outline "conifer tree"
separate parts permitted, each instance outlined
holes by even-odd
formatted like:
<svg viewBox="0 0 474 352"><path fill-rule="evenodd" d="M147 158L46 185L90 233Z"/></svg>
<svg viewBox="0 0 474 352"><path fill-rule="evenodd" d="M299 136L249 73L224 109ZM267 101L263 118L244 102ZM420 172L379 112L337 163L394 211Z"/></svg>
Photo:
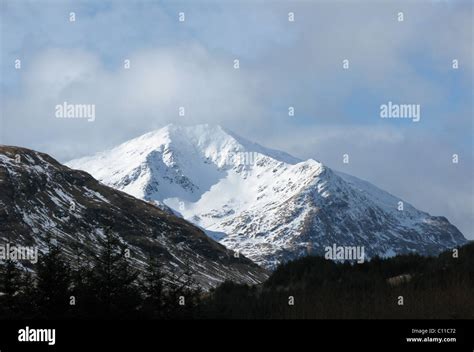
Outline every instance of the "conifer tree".
<svg viewBox="0 0 474 352"><path fill-rule="evenodd" d="M94 263L89 280L89 289L95 300L94 312L104 317L129 317L137 312L137 308L140 302L140 297L137 285L138 272L131 267L129 258L127 258L127 246L121 242L119 237L113 233L109 228L104 231L104 238L99 238L99 253L94 257Z"/></svg>
<svg viewBox="0 0 474 352"><path fill-rule="evenodd" d="M183 271L179 274L170 274L169 280L169 284L167 285L164 297L164 317L168 319L189 319L197 316L202 293L194 279L195 272L189 262L185 261L183 264Z"/></svg>
<svg viewBox="0 0 474 352"><path fill-rule="evenodd" d="M79 245L79 244L72 245L73 257L71 268L71 283L72 285L71 292L74 302L71 307L71 311L75 317L79 317L83 318L88 316L88 306L92 306L91 302L94 299L89 292L88 282L91 276L91 269L88 264L89 260Z"/></svg>
<svg viewBox="0 0 474 352"><path fill-rule="evenodd" d="M148 259L146 271L143 275L143 278L141 282L141 286L144 297L142 308L143 312L147 318L159 319L164 317L164 277L165 277L160 268L159 260L151 254Z"/></svg>
<svg viewBox="0 0 474 352"><path fill-rule="evenodd" d="M22 276L22 270L20 269L15 261L8 259L3 262L0 266L0 317L3 318L10 319L18 317L21 307L21 299L23 279Z"/></svg>
<svg viewBox="0 0 474 352"><path fill-rule="evenodd" d="M57 243L53 243L52 237L48 237L47 242L48 250L41 255L36 267L36 283L34 300L36 307L36 312L39 318L60 318L66 316L69 310L70 288L70 267L64 258L61 250Z"/></svg>

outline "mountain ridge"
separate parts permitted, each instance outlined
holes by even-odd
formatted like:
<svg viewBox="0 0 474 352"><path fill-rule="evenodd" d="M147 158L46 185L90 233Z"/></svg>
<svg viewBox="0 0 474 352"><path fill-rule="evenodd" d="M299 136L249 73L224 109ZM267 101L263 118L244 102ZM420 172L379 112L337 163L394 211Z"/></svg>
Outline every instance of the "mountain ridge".
<svg viewBox="0 0 474 352"><path fill-rule="evenodd" d="M52 234L68 256L73 254L73 247L78 245L92 253L96 250L97 238L103 235L104 228L108 228L119 236L130 248L132 264L141 270L149 255L154 255L159 259L163 272L178 276L189 270L198 284L206 289L216 286L226 280L235 280L244 283L257 283L265 279L267 275L265 271L243 256L237 256L233 252L209 238L199 229L186 221L142 200L136 199L128 194L101 184L86 172L67 168L46 154L20 147L0 146L0 241L25 246L38 246L41 252L45 250L45 237Z"/></svg>
<svg viewBox="0 0 474 352"><path fill-rule="evenodd" d="M228 248L238 251L267 268L274 268L280 263L307 254L320 254L327 245L364 245L369 258L378 255L386 256L415 252L422 254L436 254L443 250L467 242L460 231L445 218L432 216L415 208L408 203L356 177L332 170L320 162L312 159L301 160L286 153L266 148L243 138L219 126L201 125L184 127L169 124L163 128L130 140L116 147L93 156L70 161L66 165L88 171L102 182L139 198L165 205L218 239ZM399 210L401 201L403 210Z"/></svg>

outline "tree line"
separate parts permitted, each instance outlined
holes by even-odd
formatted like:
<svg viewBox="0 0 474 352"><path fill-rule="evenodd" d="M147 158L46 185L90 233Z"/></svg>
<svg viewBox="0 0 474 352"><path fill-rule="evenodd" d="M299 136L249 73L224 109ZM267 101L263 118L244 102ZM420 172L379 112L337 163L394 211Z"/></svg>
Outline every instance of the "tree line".
<svg viewBox="0 0 474 352"><path fill-rule="evenodd" d="M280 265L272 274L266 282L259 286L249 286L226 282L214 290L207 304L207 314L215 318L246 319L433 319L474 319L474 242L461 247L446 251L435 257L426 257L414 254L410 255L402 255L390 258L374 258L362 264L340 263L316 256L308 256ZM401 276L404 280L389 280Z"/></svg>
<svg viewBox="0 0 474 352"><path fill-rule="evenodd" d="M50 237L47 241L47 251L42 255L31 271L20 267L16 261L6 260L0 266L0 319L170 319L193 318L201 292L193 282L191 273L175 276L163 273L156 257L150 257L146 264L146 269L140 272L132 266L129 258L126 254L127 248L117 235L107 230L104 237L98 239L99 249L97 255L87 255L77 247L72 259L65 257L60 248Z"/></svg>
<svg viewBox="0 0 474 352"><path fill-rule="evenodd" d="M39 260L33 274L21 268L13 261L8 260L0 264L0 319L241 319L299 319L304 318L329 319L424 318L429 319L474 318L474 243L442 253L437 257L425 257L417 255L403 255L390 258L375 258L362 264L340 263L315 256L309 256L280 265L265 282L259 285L247 285L225 282L208 292L201 291L193 281L190 271L180 277L173 277L163 272L156 257L149 257L145 270L138 272L125 254L126 246L113 234L108 232L99 241L99 254L87 257L79 251L70 259L66 259L58 246L48 242L48 250ZM394 286L389 283L389 279L400 275L411 278Z"/></svg>

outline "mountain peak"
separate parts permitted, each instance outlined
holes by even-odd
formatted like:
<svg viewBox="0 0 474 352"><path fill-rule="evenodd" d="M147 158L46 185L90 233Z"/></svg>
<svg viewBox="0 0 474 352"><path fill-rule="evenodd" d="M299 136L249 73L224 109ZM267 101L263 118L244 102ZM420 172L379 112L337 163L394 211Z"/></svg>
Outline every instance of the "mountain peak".
<svg viewBox="0 0 474 352"><path fill-rule="evenodd" d="M228 153L258 153L286 163L293 164L302 161L284 152L264 147L257 143L248 140L240 136L234 132L217 124L182 125L171 123L162 128L150 132L126 142L125 144L134 144L134 147L139 147L140 143L148 142L150 147L156 147L162 144L174 144L180 147L179 143L184 144L188 142L192 144L196 149L201 150L206 157L212 156L212 154L219 153L226 157Z"/></svg>
<svg viewBox="0 0 474 352"><path fill-rule="evenodd" d="M208 191L213 181L223 177L226 170L237 168L243 171L253 168L255 163L277 164L281 163L290 164L295 164L301 161L283 152L266 148L256 143L251 142L218 125L205 124L190 126L169 124L165 127L147 133L123 143L118 146L107 151L98 153L90 157L85 157L68 162L67 166L87 170L101 181L125 191L137 197L162 201L176 194L188 200L197 200L199 196ZM158 184L164 185L158 190Z"/></svg>
<svg viewBox="0 0 474 352"><path fill-rule="evenodd" d="M67 164L71 167L86 170L104 183L139 198L163 204L201 228L229 248L237 250L262 265L271 268L282 262L306 254L309 246L314 253L322 254L325 245L364 245L368 256L417 252L423 254L432 254L462 243L466 240L454 226L428 214L362 180L332 170L315 160L302 161L285 153L263 147L219 126L205 124L194 126L169 125L129 141L111 150L92 157L75 160Z"/></svg>

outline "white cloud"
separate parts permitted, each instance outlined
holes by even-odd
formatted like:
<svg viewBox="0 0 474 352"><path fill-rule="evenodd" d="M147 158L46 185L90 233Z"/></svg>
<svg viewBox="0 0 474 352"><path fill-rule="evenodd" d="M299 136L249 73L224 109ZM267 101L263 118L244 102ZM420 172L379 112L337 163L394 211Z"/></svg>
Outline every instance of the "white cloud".
<svg viewBox="0 0 474 352"><path fill-rule="evenodd" d="M18 7L2 26L2 123L3 143L25 146L50 153L63 161L106 148L170 122L190 124L208 122L222 124L251 139L289 151L301 157L314 157L341 171L341 155L347 152L352 156L348 172L366 179L432 213L447 216L468 235L473 231L472 151L464 151L472 146L472 102L458 96L467 88L472 90L473 59L472 4L451 2L434 5L428 2L402 3L299 2L290 4L275 2L259 5L240 4L200 9L186 3L186 25L180 25L173 10L152 6L134 8L122 2L87 16L87 2L77 8L79 21L71 28L61 16L67 12L53 2L41 9L8 4L7 8ZM382 125L377 115L379 105L389 100L422 104L422 123L409 126ZM54 119L54 106L63 102L96 104L96 122ZM457 170L446 166L452 149L463 152L463 162ZM460 59L459 82L451 79L450 62L454 58ZM12 70L11 60L22 55L24 65L21 71ZM297 115L290 121L286 109L292 104ZM342 71L343 58L350 58L350 71ZM405 11L405 22L397 23L395 13ZM241 58L241 68L235 71L232 66L235 57ZM295 11L296 22L288 24L287 13ZM123 59L131 59L131 70L122 69ZM18 90L7 91L5 82L17 85ZM186 108L186 117L177 116L180 105ZM449 116L436 112L440 106L449 111ZM469 145L463 149L459 140Z"/></svg>
<svg viewBox="0 0 474 352"><path fill-rule="evenodd" d="M195 44L184 47L166 48L136 52L128 58L131 64L130 69L124 69L122 65L112 70L106 69L95 54L86 51L61 49L47 50L39 54L28 69L23 73L23 95L5 102L4 115L9 117L5 121L9 134L6 139L7 143L36 147L63 159L106 147L130 137L134 134L148 131L170 122L185 123L240 121L256 120L264 116L259 109L254 80L245 70L234 70L232 59L225 57L213 57L201 46ZM72 120L59 120L54 118L54 107L65 102L76 104L96 104L96 119L94 123ZM185 117L178 116L178 109L185 106Z"/></svg>

